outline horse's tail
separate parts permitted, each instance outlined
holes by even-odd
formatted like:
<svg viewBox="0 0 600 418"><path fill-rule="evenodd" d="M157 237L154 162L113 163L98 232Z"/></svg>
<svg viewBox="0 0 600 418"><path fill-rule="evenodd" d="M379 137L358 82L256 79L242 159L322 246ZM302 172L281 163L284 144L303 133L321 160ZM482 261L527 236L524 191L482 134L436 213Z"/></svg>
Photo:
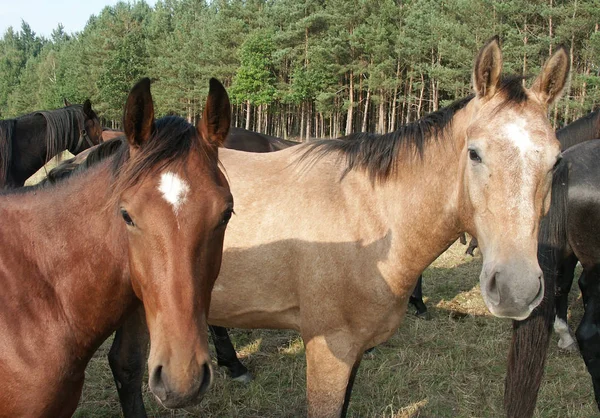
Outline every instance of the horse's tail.
<svg viewBox="0 0 600 418"><path fill-rule="evenodd" d="M0 188L4 188L7 184L10 165L12 158L12 138L16 125L16 119L9 119L7 120L0 120Z"/></svg>
<svg viewBox="0 0 600 418"><path fill-rule="evenodd" d="M545 286L544 298L541 303L525 321L513 321L513 336L508 359L507 374L505 382L504 405L507 418L524 418L533 416L537 400L537 396L543 375L546 356L555 315L555 287L557 272L557 266L561 255L566 246L566 229L568 186L568 164L563 161L558 167L553 176L551 203L549 212L543 219L540 227L538 249L538 260L543 271Z"/></svg>

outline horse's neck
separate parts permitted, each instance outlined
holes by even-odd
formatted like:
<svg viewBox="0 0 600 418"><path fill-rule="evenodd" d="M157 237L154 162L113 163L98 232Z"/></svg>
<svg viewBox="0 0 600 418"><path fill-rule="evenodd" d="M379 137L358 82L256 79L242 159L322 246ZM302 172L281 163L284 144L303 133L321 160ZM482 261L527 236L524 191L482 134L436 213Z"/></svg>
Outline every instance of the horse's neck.
<svg viewBox="0 0 600 418"><path fill-rule="evenodd" d="M46 141L47 123L44 117L39 114L33 114L18 119L16 125L12 143L12 159L9 177L13 186L18 187L22 186L26 180L42 167L47 162L47 158L54 157L47 155L48 150ZM56 151L62 151L64 148Z"/></svg>
<svg viewBox="0 0 600 418"><path fill-rule="evenodd" d="M29 271L17 268L13 274L28 277L5 277L4 280L13 280L25 286L22 290L27 293L27 285L35 287L42 283L53 290L47 294L55 301L42 301L41 305L47 304L58 312L50 312L48 318L60 318L61 326L70 327L69 333L73 339L74 353L85 362L89 358L106 337L116 328L127 312L135 307L136 302L129 279L125 230L114 210L106 209L107 193L110 188L110 175L107 163L103 164L67 181L61 186L35 192L6 196L0 207L0 213L4 220L0 229L7 250L4 255L8 258L20 257Z"/></svg>
<svg viewBox="0 0 600 418"><path fill-rule="evenodd" d="M431 141L425 147L422 158L417 157L408 162L398 161L398 172L386 182L375 189L380 203L386 207L386 216L392 238L392 251L399 255L403 272L410 275L419 274L457 239L464 228L461 222L461 205L462 175L460 167L460 154L464 148L465 133L461 131L463 124L460 119L470 117L466 108L458 111L446 138ZM405 151L404 155L410 154L414 151Z"/></svg>

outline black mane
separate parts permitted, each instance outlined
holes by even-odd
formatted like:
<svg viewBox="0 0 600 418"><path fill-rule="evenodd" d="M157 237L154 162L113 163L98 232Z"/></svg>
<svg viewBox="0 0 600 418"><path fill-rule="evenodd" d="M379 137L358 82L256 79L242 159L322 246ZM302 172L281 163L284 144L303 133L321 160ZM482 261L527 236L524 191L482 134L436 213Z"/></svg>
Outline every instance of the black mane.
<svg viewBox="0 0 600 418"><path fill-rule="evenodd" d="M39 111L26 115L21 116L16 119L23 119L40 115L45 119L47 124L46 133L46 161L48 161L61 150L69 147L78 142L80 133L85 127L85 118L82 105L77 104L66 107L48 111Z"/></svg>
<svg viewBox="0 0 600 418"><path fill-rule="evenodd" d="M62 163L50 171L45 179L33 188L45 187L49 185L58 184L63 180L85 171L103 161L113 157L112 169L115 180L113 191L113 195L125 189L134 185L149 172L163 168L168 165L182 160L193 148L204 149L207 145L200 139L195 127L182 118L173 116L167 116L156 121L154 131L151 137L138 153L130 157L128 142L124 136L104 142L94 148L83 162L77 164L75 157Z"/></svg>
<svg viewBox="0 0 600 418"><path fill-rule="evenodd" d="M463 108L475 97L470 95L453 103L449 106L427 115L419 120L403 126L394 132L383 135L367 133L357 133L341 138L316 141L307 145L305 151L299 160L318 159L333 153L338 153L341 159L345 160L346 168L343 175L355 169L361 169L366 171L373 182L383 182L389 179L395 172L397 166L396 162L402 152L414 152L421 159L426 148L431 141L446 137L451 127L452 120L456 112ZM506 99L503 104L515 104L524 103L527 99L527 94L522 85L522 77L511 77L503 79L499 87L499 94L504 94Z"/></svg>

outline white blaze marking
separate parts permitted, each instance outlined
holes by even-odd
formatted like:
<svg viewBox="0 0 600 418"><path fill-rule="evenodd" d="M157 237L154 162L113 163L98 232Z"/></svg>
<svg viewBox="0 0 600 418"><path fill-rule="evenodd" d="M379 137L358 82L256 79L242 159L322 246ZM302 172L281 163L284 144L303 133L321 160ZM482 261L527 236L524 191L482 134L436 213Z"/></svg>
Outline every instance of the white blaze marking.
<svg viewBox="0 0 600 418"><path fill-rule="evenodd" d="M509 124L504 127L505 134L507 135L509 140L513 142L520 151L522 156L528 151L534 150L534 145L532 141L528 131L526 129L526 121L523 119L518 119L514 122Z"/></svg>
<svg viewBox="0 0 600 418"><path fill-rule="evenodd" d="M537 148L532 140L529 132L527 129L527 120L523 118L515 118L514 121L504 126L503 130L507 138L515 147L518 151L518 155L514 156L520 160L521 170L521 178L519 184L520 189L516 194L516 208L519 213L525 216L530 213L533 208L533 203L530 197L532 195L533 181L532 173L535 168L530 163L533 156Z"/></svg>
<svg viewBox="0 0 600 418"><path fill-rule="evenodd" d="M166 172L161 175L160 182L158 189L162 194L165 200L172 205L175 215L181 206L185 203L187 194L189 190L189 185L176 174L171 172Z"/></svg>

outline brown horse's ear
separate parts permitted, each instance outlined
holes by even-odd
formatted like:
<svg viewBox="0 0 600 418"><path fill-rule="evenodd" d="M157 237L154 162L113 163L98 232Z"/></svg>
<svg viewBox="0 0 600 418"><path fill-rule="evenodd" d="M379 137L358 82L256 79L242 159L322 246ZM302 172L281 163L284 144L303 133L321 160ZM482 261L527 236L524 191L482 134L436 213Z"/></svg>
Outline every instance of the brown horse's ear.
<svg viewBox="0 0 600 418"><path fill-rule="evenodd" d="M560 47L545 64L541 72L532 85L531 90L543 105L549 106L561 96L566 86L570 70L570 66L569 55L565 47Z"/></svg>
<svg viewBox="0 0 600 418"><path fill-rule="evenodd" d="M493 97L496 92L499 85L502 68L502 55L498 36L493 36L480 50L475 61L473 75L473 87L478 97L482 98L486 97L489 98Z"/></svg>
<svg viewBox="0 0 600 418"><path fill-rule="evenodd" d="M65 98L63 98L64 106L66 107L71 106L71 103Z"/></svg>
<svg viewBox="0 0 600 418"><path fill-rule="evenodd" d="M222 84L214 78L211 78L209 92L203 114L197 125L197 129L200 136L213 146L218 147L222 146L226 139L229 132L231 121L231 108L228 95Z"/></svg>
<svg viewBox="0 0 600 418"><path fill-rule="evenodd" d="M85 114L88 119L93 119L95 116L95 114L92 109L91 103L89 99L86 99L83 105L83 108L84 116Z"/></svg>
<svg viewBox="0 0 600 418"><path fill-rule="evenodd" d="M130 145L130 149L140 148L150 137L154 129L154 110L152 97L150 91L150 78L144 78L135 85L130 92L125 107L123 121L124 131Z"/></svg>

